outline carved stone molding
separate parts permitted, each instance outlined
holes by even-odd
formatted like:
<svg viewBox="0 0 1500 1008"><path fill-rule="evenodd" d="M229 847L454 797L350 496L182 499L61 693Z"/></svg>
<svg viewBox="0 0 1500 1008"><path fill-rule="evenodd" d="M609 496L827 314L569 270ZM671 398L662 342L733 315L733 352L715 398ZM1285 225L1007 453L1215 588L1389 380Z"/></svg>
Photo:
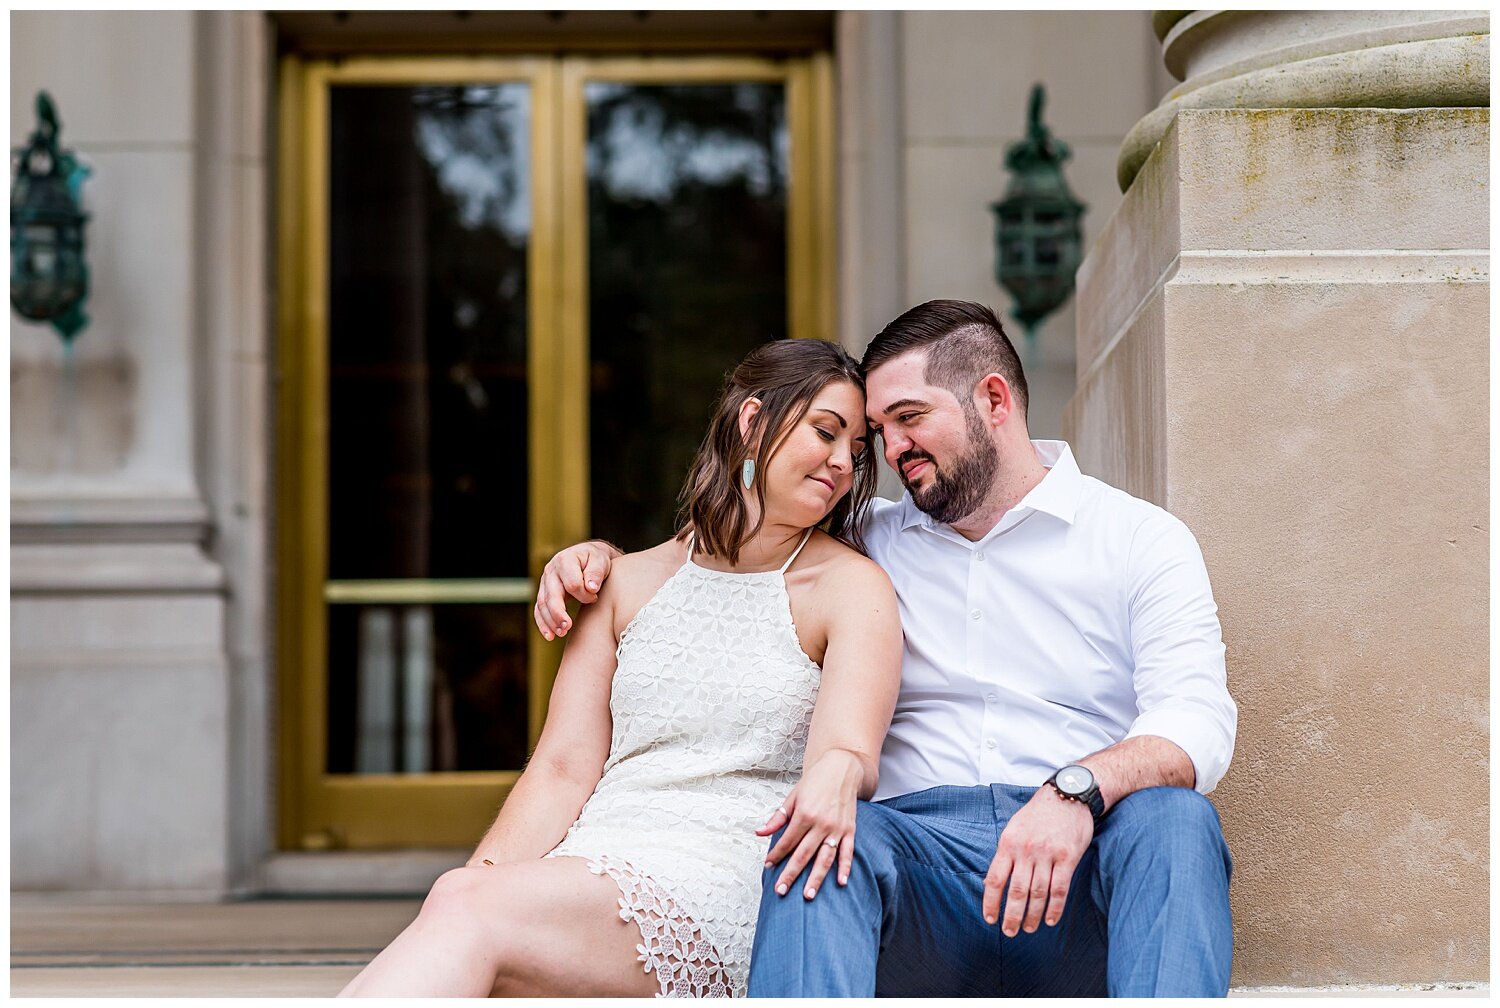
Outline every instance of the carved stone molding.
<svg viewBox="0 0 1500 1008"><path fill-rule="evenodd" d="M1182 108L1376 108L1489 107L1489 17L1478 11L1209 11L1159 12L1155 22L1168 69L1183 82L1133 128L1122 145L1117 165L1118 182L1125 191Z"/></svg>

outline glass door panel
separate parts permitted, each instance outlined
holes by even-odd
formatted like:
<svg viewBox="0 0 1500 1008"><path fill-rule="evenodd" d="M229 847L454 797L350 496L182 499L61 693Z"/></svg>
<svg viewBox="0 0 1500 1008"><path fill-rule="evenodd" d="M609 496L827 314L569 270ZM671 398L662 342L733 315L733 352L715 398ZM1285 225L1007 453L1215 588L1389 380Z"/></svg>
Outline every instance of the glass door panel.
<svg viewBox="0 0 1500 1008"><path fill-rule="evenodd" d="M536 422L554 412L552 350L537 335L556 329L555 65L549 60L484 58L300 60L289 56L282 69L281 274L282 327L278 546L280 591L278 614L283 713L280 842L286 848L468 846L475 841L515 780L537 735L558 652L540 647L528 614L541 543L581 537L587 523L561 498L549 459L560 455L550 425Z"/></svg>
<svg viewBox="0 0 1500 1008"><path fill-rule="evenodd" d="M329 95L328 554L328 744L328 773L398 773L520 769L528 742L526 606L527 595L527 259L530 242L530 87L525 81L481 85L333 86Z"/></svg>
<svg viewBox="0 0 1500 1008"><path fill-rule="evenodd" d="M648 547L671 537L680 487L726 373L756 344L787 336L787 198L789 173L786 86L782 80L661 84L593 79L583 87L587 111L588 336L590 355L591 529L629 551Z"/></svg>

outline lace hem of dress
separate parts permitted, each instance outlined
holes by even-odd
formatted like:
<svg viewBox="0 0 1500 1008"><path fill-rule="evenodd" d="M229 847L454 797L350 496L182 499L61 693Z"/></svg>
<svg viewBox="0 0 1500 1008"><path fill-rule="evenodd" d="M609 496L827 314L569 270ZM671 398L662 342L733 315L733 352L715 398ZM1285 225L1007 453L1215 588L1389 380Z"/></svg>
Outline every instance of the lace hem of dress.
<svg viewBox="0 0 1500 1008"><path fill-rule="evenodd" d="M734 993L728 970L702 928L652 879L627 862L601 855L588 861L587 866L594 875L608 875L620 888L620 919L637 924L643 939L636 949L646 971L654 973L660 986L659 998L733 997Z"/></svg>

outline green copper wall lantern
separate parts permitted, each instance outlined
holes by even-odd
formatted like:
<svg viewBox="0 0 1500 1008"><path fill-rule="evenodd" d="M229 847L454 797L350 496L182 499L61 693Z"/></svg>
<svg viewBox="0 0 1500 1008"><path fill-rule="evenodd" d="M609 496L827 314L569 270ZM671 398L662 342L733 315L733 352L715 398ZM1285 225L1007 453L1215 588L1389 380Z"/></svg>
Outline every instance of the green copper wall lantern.
<svg viewBox="0 0 1500 1008"><path fill-rule="evenodd" d="M1015 303L1012 313L1025 329L1028 339L1033 339L1042 319L1066 302L1074 288L1075 274L1082 260L1081 218L1086 206L1074 198L1062 174L1061 164L1072 155L1066 144L1054 138L1041 120L1044 90L1038 83L1031 92L1027 133L1025 139L1007 148L1004 163L1012 176L1004 198L991 206L996 218L996 250L995 273L997 281L1013 295Z"/></svg>
<svg viewBox="0 0 1500 1008"><path fill-rule="evenodd" d="M18 150L11 204L11 304L22 317L52 323L68 345L88 321L83 309L88 293L88 270L84 255L84 225L88 217L80 208L80 187L90 170L78 162L71 151L61 150L58 141L60 127L54 106L46 92L39 92L36 99L37 126L25 147Z"/></svg>

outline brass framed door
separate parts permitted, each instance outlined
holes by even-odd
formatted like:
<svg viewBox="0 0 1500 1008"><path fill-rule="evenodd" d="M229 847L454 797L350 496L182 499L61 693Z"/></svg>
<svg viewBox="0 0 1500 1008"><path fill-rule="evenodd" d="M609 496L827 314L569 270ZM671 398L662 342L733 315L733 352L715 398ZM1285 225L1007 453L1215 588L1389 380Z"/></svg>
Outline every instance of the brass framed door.
<svg viewBox="0 0 1500 1008"><path fill-rule="evenodd" d="M636 549L670 532L671 501L724 369L756 342L780 336L832 336L831 77L825 56L779 60L702 57L611 59L579 57L285 59L280 78L277 624L280 695L280 845L288 850L473 844L516 778L540 730L561 647L543 642L529 621L535 574L558 547L599 532Z"/></svg>

